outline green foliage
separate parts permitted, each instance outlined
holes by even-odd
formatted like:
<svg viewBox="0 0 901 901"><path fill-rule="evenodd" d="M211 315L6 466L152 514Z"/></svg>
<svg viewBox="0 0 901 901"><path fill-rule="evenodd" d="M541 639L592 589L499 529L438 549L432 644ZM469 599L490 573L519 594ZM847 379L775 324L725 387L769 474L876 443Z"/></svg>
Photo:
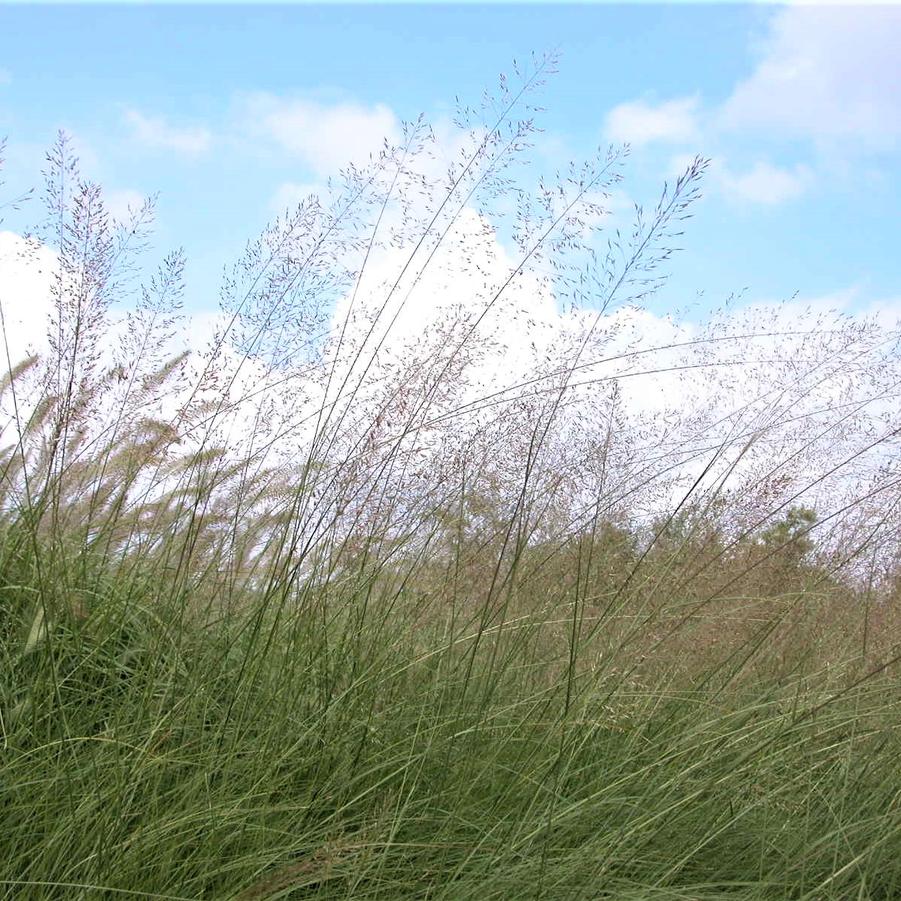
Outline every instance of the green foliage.
<svg viewBox="0 0 901 901"><path fill-rule="evenodd" d="M817 520L816 511L803 507L792 507L781 520L767 527L761 534L761 543L765 549L782 553L794 563L799 564L813 549L814 545L810 533Z"/></svg>
<svg viewBox="0 0 901 901"><path fill-rule="evenodd" d="M456 630L390 579L305 592L291 604L268 610L256 603L223 619L186 622L182 606L159 603L165 585L135 578L130 590L98 574L68 591L88 588L76 613L35 618L36 584L23 584L9 557L3 562L3 669L0 807L3 895L12 898L176 897L181 898L517 898L521 897L892 898L901 890L901 865L892 851L901 831L897 674L858 678L852 668L819 669L784 680L764 675L742 682L740 659L717 666L711 655L691 689L674 681L662 658L637 681L625 674L630 654L598 659L586 641L573 659L555 636L554 611L545 605L519 614L506 632L492 628L474 657L470 628Z"/></svg>

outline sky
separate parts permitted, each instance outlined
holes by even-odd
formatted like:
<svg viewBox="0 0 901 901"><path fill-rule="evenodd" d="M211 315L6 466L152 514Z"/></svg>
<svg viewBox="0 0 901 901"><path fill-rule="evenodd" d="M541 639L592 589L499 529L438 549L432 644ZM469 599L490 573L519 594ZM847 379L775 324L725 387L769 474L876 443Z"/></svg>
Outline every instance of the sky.
<svg viewBox="0 0 901 901"><path fill-rule="evenodd" d="M44 153L61 127L72 135L85 175L103 184L114 214L158 191L157 248L184 247L188 258L186 306L195 312L215 309L221 272L273 215L336 172L348 160L368 152L421 112L438 124L453 116L455 98L471 104L530 53L559 52L559 71L544 87L535 166L540 170L559 169L609 143L629 142L631 153L615 204L653 204L662 186L695 153L711 159L700 202L671 266L671 280L652 305L657 314L690 306L701 313L739 292L748 302L773 302L793 297L830 302L854 312L901 309L901 255L897 251L901 194L901 6L835 7L748 5L401 5L340 6L4 5L0 10L0 134L8 139L1 201L40 181ZM0 228L20 233L41 214L36 202L6 216Z"/></svg>
<svg viewBox="0 0 901 901"><path fill-rule="evenodd" d="M896 427L901 287L898 217L901 192L901 6L515 4L282 5L277 6L8 4L0 6L0 137L7 136L0 200L0 311L9 361L46 350L56 256L47 245L25 258L23 235L42 218L38 197L14 211L2 204L40 182L45 155L60 128L69 133L86 177L103 185L109 210L118 217L158 194L154 262L181 246L187 257L184 330L191 366L206 367L208 342L230 319L217 315L223 273L274 216L322 186L348 162L365 160L421 114L435 126L439 156L467 143L450 127L458 102L476 107L504 73L516 89L515 62L555 53L557 70L534 99L542 108L529 168L517 170L521 188L613 146L629 145L623 180L603 202L610 212L601 224L626 227L632 204L653 208L662 188L697 154L711 161L677 252L667 262L670 279L642 310L569 309L538 265L520 270L512 233L468 200L440 240L430 235L409 267L408 248L384 243L367 259L366 276L351 290L327 255L322 270L307 266L298 307L281 297L261 315L250 353L241 347L241 328L255 329L256 309L246 310L216 360L234 373L226 389L239 433L256 440L257 401L278 410L267 423L291 445L325 408L380 398L396 378L452 362L463 373L432 406L510 411L574 363L570 423L591 432L608 396L667 447L713 442L738 441L744 466L753 462L743 443L753 433L762 462L799 459L784 450L794 441L831 467L845 437L820 421L854 407L862 427L847 442ZM132 309L104 321L103 367L128 357ZM321 383L303 365L319 349L347 376ZM338 284L331 309L298 316L320 285ZM854 475L863 486L882 460L881 444ZM174 355L168 336L150 345L160 359ZM435 427L455 431L466 418L456 412ZM167 417L185 398L175 395L160 402ZM366 403L347 419L366 430ZM809 443L808 414L821 444ZM737 295L720 319L715 311Z"/></svg>

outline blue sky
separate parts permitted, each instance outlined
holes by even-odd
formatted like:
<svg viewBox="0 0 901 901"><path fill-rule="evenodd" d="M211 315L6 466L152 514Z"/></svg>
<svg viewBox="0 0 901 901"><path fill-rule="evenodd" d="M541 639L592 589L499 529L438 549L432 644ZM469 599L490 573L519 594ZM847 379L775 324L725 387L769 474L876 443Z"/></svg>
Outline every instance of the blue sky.
<svg viewBox="0 0 901 901"><path fill-rule="evenodd" d="M559 73L544 88L545 117L535 167L552 169L589 154L600 144L629 140L633 147L619 201L653 202L665 179L692 153L714 160L667 289L656 302L658 311L694 303L714 307L735 291L752 300L834 297L856 309L896 305L901 297L901 255L897 251L901 202L901 61L901 7L527 5L405 6L5 6L0 9L0 134L8 137L5 196L38 182L43 153L60 127L74 135L86 175L104 184L114 209L159 191L157 247L185 246L189 260L188 305L198 310L215 306L220 271L300 187L319 184L350 156L421 112L438 122L452 114L455 97L474 103L516 59L547 50L560 51ZM7 217L3 228L21 230L40 212L35 208Z"/></svg>

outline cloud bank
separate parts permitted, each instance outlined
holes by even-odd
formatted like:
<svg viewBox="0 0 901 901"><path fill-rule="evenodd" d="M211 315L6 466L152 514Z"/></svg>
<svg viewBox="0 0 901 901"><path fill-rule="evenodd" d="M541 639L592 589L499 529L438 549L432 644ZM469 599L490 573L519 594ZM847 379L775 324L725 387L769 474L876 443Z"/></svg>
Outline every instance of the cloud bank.
<svg viewBox="0 0 901 901"><path fill-rule="evenodd" d="M161 116L149 116L135 109L125 110L124 120L136 141L150 149L171 151L189 156L199 156L209 151L212 145L212 132L204 126L174 126Z"/></svg>
<svg viewBox="0 0 901 901"><path fill-rule="evenodd" d="M874 149L895 146L901 131L901 58L901 6L853 6L836 7L791 5L773 15L754 71L734 89L720 111L721 122L726 129L774 131L782 135L848 141Z"/></svg>

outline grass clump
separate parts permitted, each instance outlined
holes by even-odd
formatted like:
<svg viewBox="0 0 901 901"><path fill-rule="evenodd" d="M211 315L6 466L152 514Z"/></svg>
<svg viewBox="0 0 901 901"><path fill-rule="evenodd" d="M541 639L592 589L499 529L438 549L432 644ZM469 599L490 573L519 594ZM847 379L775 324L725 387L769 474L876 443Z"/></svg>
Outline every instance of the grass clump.
<svg viewBox="0 0 901 901"><path fill-rule="evenodd" d="M436 176L431 132L416 122L366 170L347 170L329 205L312 198L267 229L225 281L220 325L205 351L175 349L184 259L173 254L138 288L150 206L123 225L108 220L98 187L81 182L65 138L48 155L47 223L40 239L56 253L47 353L7 367L0 534L0 891L8 898L332 898L889 899L901 896L898 668L897 467L886 451L898 429L886 405L897 371L896 347L875 323L831 322L803 331L721 315L703 333L651 348L629 331L695 198L704 163L698 159L606 257L597 252L599 205L620 176L617 150L529 194L511 174L535 127L531 117L513 118L553 62L538 59L515 90L507 81L482 110L461 110L461 159ZM499 333L490 324L529 319L525 300L543 292L574 302L565 324L503 382L485 383ZM413 342L393 339L417 299L431 295L458 258L480 271L474 304L440 306L430 330ZM663 370L685 380L676 406L643 414L630 407L626 387ZM520 209L507 235L520 254L487 254L484 204L515 195ZM685 405L691 391L722 387L738 363L745 367L740 403ZM111 358L103 348L110 333L121 336Z"/></svg>

